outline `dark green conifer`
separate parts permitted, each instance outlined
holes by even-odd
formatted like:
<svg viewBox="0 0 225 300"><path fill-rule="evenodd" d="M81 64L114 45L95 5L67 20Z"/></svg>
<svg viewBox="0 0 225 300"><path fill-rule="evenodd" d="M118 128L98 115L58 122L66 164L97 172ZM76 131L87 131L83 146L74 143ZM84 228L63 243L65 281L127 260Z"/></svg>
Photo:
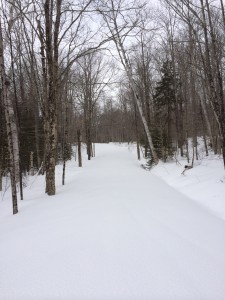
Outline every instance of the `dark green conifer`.
<svg viewBox="0 0 225 300"><path fill-rule="evenodd" d="M156 115L156 120L157 128L155 128L155 132L153 135L153 141L155 141L155 145L157 152L158 156L165 161L169 158L173 157L174 150L173 145L173 114L175 107L176 96L175 77L173 72L172 63L167 59L163 64L161 71L162 75L161 80L157 82L157 85L155 89L154 100L154 104Z"/></svg>

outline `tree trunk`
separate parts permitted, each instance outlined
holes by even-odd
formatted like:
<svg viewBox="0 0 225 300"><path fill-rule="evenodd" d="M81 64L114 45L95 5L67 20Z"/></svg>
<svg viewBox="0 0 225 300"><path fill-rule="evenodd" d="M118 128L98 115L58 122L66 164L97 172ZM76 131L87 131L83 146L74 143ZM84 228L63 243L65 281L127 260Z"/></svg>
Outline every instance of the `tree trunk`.
<svg viewBox="0 0 225 300"><path fill-rule="evenodd" d="M48 83L47 106L47 116L49 125L47 129L48 131L48 151L46 157L46 190L48 195L55 195L56 190L55 185L55 171L57 148L57 120L56 109L58 86L58 46L59 48L58 39L60 22L61 10L61 0L56 0L56 11L55 22L53 22L53 10L52 1L46 0L44 5L45 15L46 51L48 71ZM54 25L54 31L52 30Z"/></svg>
<svg viewBox="0 0 225 300"><path fill-rule="evenodd" d="M66 151L69 151L68 144L68 94L67 96L68 87L66 83L65 100L64 99L65 104L65 112L64 110L65 116L65 123L63 137L63 168L62 181L62 185L65 185L65 175L66 165L66 161L68 158L69 153ZM67 81L68 83L68 80Z"/></svg>
<svg viewBox="0 0 225 300"><path fill-rule="evenodd" d="M17 181L17 176L19 179L20 193L20 197L22 201L23 199L23 180L22 167L20 155L21 148L20 143L20 122L18 106L18 101L16 87L15 73L14 62L13 51L11 33L11 27L9 26L8 30L10 49L11 64L12 72L12 76L14 93L15 101L15 112L16 122L18 141L18 147L19 167L19 174L16 173L16 183ZM11 15L11 20L13 20L13 10L11 10L12 16ZM22 91L25 89L21 88L21 92ZM20 82L20 86L22 87L22 85ZM21 98L24 99L24 97ZM21 72L21 67L20 70Z"/></svg>
<svg viewBox="0 0 225 300"><path fill-rule="evenodd" d="M4 60L3 39L2 34L1 19L0 22L0 72L1 80L0 84L1 90L1 95L3 102L5 114L7 134L9 154L10 156L10 173L12 193L13 213L14 214L18 213L16 184L19 180L19 175L20 171L19 166L19 152L18 133L15 114L12 101L9 95L8 91L10 82L6 79Z"/></svg>
<svg viewBox="0 0 225 300"><path fill-rule="evenodd" d="M210 140L212 144L212 148L213 148L215 155L216 153L215 142L213 137L212 130L208 114L205 103L205 101L201 96L199 96L201 108L202 108L202 113L204 116L204 120L205 118L208 133ZM203 81L203 94L205 99L206 99L206 94L205 85Z"/></svg>
<svg viewBox="0 0 225 300"><path fill-rule="evenodd" d="M142 108L142 104L139 97L136 87L135 81L134 81L130 64L127 57L126 53L120 33L118 26L117 21L116 11L114 7L114 2L115 1L111 0L112 12L112 18L110 18L110 22L109 24L108 17L106 14L102 13L109 29L113 37L113 40L117 49L117 51L120 57L121 62L123 65L127 76L129 81L130 86L134 94L134 98L138 108L142 122L144 126L145 131L148 141L153 160L155 164L158 164L158 157L154 147L150 131ZM114 28L112 29L110 23L113 23Z"/></svg>
<svg viewBox="0 0 225 300"><path fill-rule="evenodd" d="M1 160L0 163L0 191L2 191L2 169Z"/></svg>
<svg viewBox="0 0 225 300"><path fill-rule="evenodd" d="M190 161L189 151L188 138L188 134L186 131L186 149L187 155L186 153L187 159L188 164Z"/></svg>
<svg viewBox="0 0 225 300"><path fill-rule="evenodd" d="M204 119L203 114L203 110L201 104L200 105L200 111L202 123L203 129L203 138L206 154L207 157L208 155L208 149L206 137L205 132Z"/></svg>
<svg viewBox="0 0 225 300"><path fill-rule="evenodd" d="M139 136L138 125L137 114L136 105L134 101L134 106L135 122L136 137L137 149L137 157L139 161L140 159L140 147Z"/></svg>
<svg viewBox="0 0 225 300"><path fill-rule="evenodd" d="M30 155L30 175L33 176L34 176L34 169L33 160L33 156L34 152L31 152Z"/></svg>
<svg viewBox="0 0 225 300"><path fill-rule="evenodd" d="M81 145L81 134L79 128L77 131L77 136L78 150L78 163L79 167L82 167L82 160Z"/></svg>
<svg viewBox="0 0 225 300"><path fill-rule="evenodd" d="M211 101L219 126L220 135L222 146L222 153L223 157L224 167L225 169L225 109L224 105L223 86L222 78L218 61L216 57L215 41L215 37L213 31L211 20L211 16L209 11L209 7L208 0L206 2L207 10L210 28L209 28L211 39L211 44L210 44L208 35L208 31L206 25L207 24L206 20L205 9L204 5L203 0L200 0L201 3L202 13L204 24L203 28L204 32L205 42L205 50L207 66L207 77L209 85L211 97L210 101ZM217 85L215 88L213 72L213 66L216 69ZM210 45L212 45L212 53L210 53Z"/></svg>

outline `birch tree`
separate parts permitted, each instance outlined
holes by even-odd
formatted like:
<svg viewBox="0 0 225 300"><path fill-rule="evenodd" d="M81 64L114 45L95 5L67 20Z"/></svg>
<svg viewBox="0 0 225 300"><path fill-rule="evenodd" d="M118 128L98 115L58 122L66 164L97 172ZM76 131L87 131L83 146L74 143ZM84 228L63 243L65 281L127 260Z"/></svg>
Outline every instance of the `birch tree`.
<svg viewBox="0 0 225 300"><path fill-rule="evenodd" d="M15 112L12 100L9 93L10 80L7 77L5 68L4 55L3 33L2 32L2 16L1 15L0 24L0 74L1 78L0 85L0 91L1 101L3 102L3 106L5 114L6 125L7 133L8 147L10 158L10 176L11 180L12 198L13 214L18 213L17 196L17 190L16 185L19 180L19 172L20 174L19 165L19 150L18 135L18 131Z"/></svg>
<svg viewBox="0 0 225 300"><path fill-rule="evenodd" d="M125 46L125 41L127 37L132 35L130 34L141 25L140 15L136 14L136 12L139 12L145 8L144 5L140 5L135 2L129 3L123 0L111 0L106 3L101 1L98 7L98 10L102 17L116 47L119 57L120 61L123 66L134 94L135 101L137 105L138 109L145 131L148 141L151 153L155 164L158 164L158 159L157 154L154 147L151 134L143 110L140 97L133 76L132 68L129 60Z"/></svg>

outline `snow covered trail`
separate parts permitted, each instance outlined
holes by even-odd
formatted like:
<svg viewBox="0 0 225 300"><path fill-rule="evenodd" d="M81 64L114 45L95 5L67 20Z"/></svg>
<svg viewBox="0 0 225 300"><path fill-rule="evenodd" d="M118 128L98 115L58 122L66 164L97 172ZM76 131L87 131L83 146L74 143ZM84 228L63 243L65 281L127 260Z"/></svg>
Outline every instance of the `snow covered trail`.
<svg viewBox="0 0 225 300"><path fill-rule="evenodd" d="M57 168L58 194L52 198L43 194L43 177L38 178L31 188L26 190L24 203L20 203L20 213L12 217L10 210L10 200L6 199L0 203L0 300L55 300L59 299L92 300L154 300L158 299L165 300L220 300L225 299L225 222L212 214L204 208L167 185L157 177L141 169L134 156L125 147L110 144L96 146L96 157L81 169L76 167L74 161L68 164L67 170L66 187L59 186L61 170Z"/></svg>

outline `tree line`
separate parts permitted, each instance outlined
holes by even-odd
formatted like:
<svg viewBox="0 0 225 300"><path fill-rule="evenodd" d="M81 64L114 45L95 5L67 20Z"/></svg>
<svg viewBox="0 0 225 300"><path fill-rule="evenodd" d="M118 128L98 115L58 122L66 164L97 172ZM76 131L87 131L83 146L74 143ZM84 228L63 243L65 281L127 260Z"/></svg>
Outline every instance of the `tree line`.
<svg viewBox="0 0 225 300"><path fill-rule="evenodd" d="M189 161L191 157L199 158L198 139L199 135L203 138L206 156L211 151L222 156L225 163L225 111L224 107L225 43L225 15L223 1L193 0L163 0L159 7L151 7L149 2L121 0L73 0L2 0L0 12L0 157L0 189L2 189L2 178L10 174L14 215L18 212L17 200L18 194L23 200L23 180L27 173L45 175L46 181L45 191L49 196L56 194L55 179L55 167L57 163L63 164L62 184L65 183L66 161L72 158L72 146L77 145L78 149L79 166L82 166L81 150L81 142L85 142L89 161L95 155L94 142L136 142L138 159L142 149L151 166L158 163L159 159L165 161L174 157L179 153ZM192 150L188 142L191 138Z"/></svg>

